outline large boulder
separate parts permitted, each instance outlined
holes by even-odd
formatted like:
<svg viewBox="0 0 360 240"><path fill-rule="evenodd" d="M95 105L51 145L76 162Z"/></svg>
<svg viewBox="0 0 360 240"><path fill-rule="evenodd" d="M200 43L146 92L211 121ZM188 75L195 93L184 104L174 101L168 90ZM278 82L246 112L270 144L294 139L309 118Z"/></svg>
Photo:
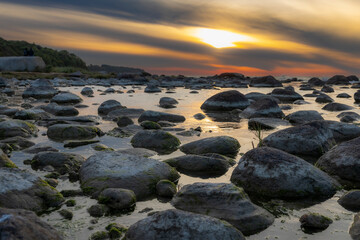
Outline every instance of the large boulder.
<svg viewBox="0 0 360 240"><path fill-rule="evenodd" d="M333 132L329 129L327 125L322 122L315 121L301 125L281 130L271 134L265 138L264 138L262 142L263 146L266 146L279 149L289 153L303 158L310 161L316 160L331 148L335 142L335 140L333 136Z"/></svg>
<svg viewBox="0 0 360 240"><path fill-rule="evenodd" d="M90 96L94 94L94 90L93 92L92 88L88 87L84 87L81 91L81 94L85 96Z"/></svg>
<svg viewBox="0 0 360 240"><path fill-rule="evenodd" d="M41 106L43 110L56 116L75 116L79 114L79 112L75 107L71 106L61 106L54 102L51 103L45 106Z"/></svg>
<svg viewBox="0 0 360 240"><path fill-rule="evenodd" d="M349 111L350 112L343 112L337 115L337 116L335 117L340 118L341 123L342 122L349 123L356 122L360 120L360 115L358 113Z"/></svg>
<svg viewBox="0 0 360 240"><path fill-rule="evenodd" d="M324 85L322 89L321 90L321 91L326 93L330 93L334 92L334 89L331 87L327 85Z"/></svg>
<svg viewBox="0 0 360 240"><path fill-rule="evenodd" d="M228 223L215 218L200 214L196 214L178 210L167 210L165 211L159 212L151 216L139 221L131 226L128 230L125 236L125 240L141 240L145 239L150 240L168 239L175 240L196 239L219 240L245 240L245 239L241 232Z"/></svg>
<svg viewBox="0 0 360 240"><path fill-rule="evenodd" d="M210 176L215 175L215 176L225 174L229 168L235 164L234 160L231 159L219 154L209 153L210 154L198 155L193 155L191 154L173 158L164 161L171 166L176 168L177 170L186 174L193 175L206 175Z"/></svg>
<svg viewBox="0 0 360 240"><path fill-rule="evenodd" d="M316 77L311 78L308 82L308 84L311 86L324 86L325 84L325 82L320 79Z"/></svg>
<svg viewBox="0 0 360 240"><path fill-rule="evenodd" d="M201 214L225 220L241 231L245 235L251 235L264 230L274 222L274 217L267 211L253 204L243 189L236 186L230 183L195 183L190 185L186 185L176 194L172 200L172 205L178 209Z"/></svg>
<svg viewBox="0 0 360 240"><path fill-rule="evenodd" d="M58 104L74 104L82 102L82 99L78 96L74 94L69 92L64 92L66 93L60 93L54 96L51 100L51 102L54 102Z"/></svg>
<svg viewBox="0 0 360 240"><path fill-rule="evenodd" d="M262 118L266 117L271 118L282 118L286 116L284 114L275 100L270 98L263 98L253 103L243 111L240 115L241 117L250 119L251 118Z"/></svg>
<svg viewBox="0 0 360 240"><path fill-rule="evenodd" d="M150 130L146 131L144 130L136 133L131 140L131 143L134 148L144 148L152 150L157 152L160 154L168 154L173 152L177 150L180 144L180 140L176 137L169 133L165 131L159 130Z"/></svg>
<svg viewBox="0 0 360 240"><path fill-rule="evenodd" d="M47 135L50 139L59 141L68 140L79 140L90 139L95 138L95 137L104 135L104 133L98 128L94 126L79 125L65 124L56 124L51 126L50 126L47 131Z"/></svg>
<svg viewBox="0 0 360 240"><path fill-rule="evenodd" d="M265 77L260 77L254 78L251 80L250 85L252 87L282 87L282 83L274 78L273 76L263 76Z"/></svg>
<svg viewBox="0 0 360 240"><path fill-rule="evenodd" d="M244 109L250 105L249 100L242 94L236 90L229 90L231 91L227 91L216 94L208 99L201 105L201 109L205 111L229 111L235 109Z"/></svg>
<svg viewBox="0 0 360 240"><path fill-rule="evenodd" d="M18 136L26 138L28 138L32 136L36 136L38 129L35 125L29 122L21 120L6 120L1 122L0 123L0 139L3 139Z"/></svg>
<svg viewBox="0 0 360 240"><path fill-rule="evenodd" d="M126 154L118 152L101 152L91 156L83 164L80 169L80 175L81 187L85 193L97 196L106 188L122 188L132 190L136 195L136 199L141 200L156 193L156 185L160 180L165 179L176 182L180 176L175 169L172 168L167 164L157 160L134 155Z"/></svg>
<svg viewBox="0 0 360 240"><path fill-rule="evenodd" d="M38 109L34 108L32 109L27 109L21 110L16 112L13 117L14 119L27 120L38 120L42 119L51 118L52 116L52 115L45 111L41 109Z"/></svg>
<svg viewBox="0 0 360 240"><path fill-rule="evenodd" d="M82 164L85 160L85 158L80 155L72 153L55 152L51 151L47 151L36 154L31 161L31 165L33 169L43 169L47 166L52 166L58 173L63 174L69 173L72 172L78 172L79 169Z"/></svg>
<svg viewBox="0 0 360 240"><path fill-rule="evenodd" d="M325 173L302 159L277 149L266 147L251 149L244 155L241 158L231 177L231 182L238 186L243 187L248 194L268 198L293 199L310 197L311 198L330 198L335 194L339 185L337 182Z"/></svg>
<svg viewBox="0 0 360 240"><path fill-rule="evenodd" d="M320 120L324 120L324 119L321 115L321 114L314 110L305 110L301 111L298 111L290 114L285 117L286 120L295 125L298 125L313 121Z"/></svg>
<svg viewBox="0 0 360 240"><path fill-rule="evenodd" d="M335 101L329 96L325 94L321 94L317 96L315 100L316 102L321 103L330 103Z"/></svg>
<svg viewBox="0 0 360 240"><path fill-rule="evenodd" d="M170 97L162 97L159 101L159 106L163 108L175 108L178 103L179 102L175 99Z"/></svg>
<svg viewBox="0 0 360 240"><path fill-rule="evenodd" d="M0 168L0 205L6 208L31 210L37 212L41 212L48 209L50 207L58 207L64 200L63 196L57 191L53 188L48 185L48 184L32 173L14 168Z"/></svg>
<svg viewBox="0 0 360 240"><path fill-rule="evenodd" d="M121 105L121 103L115 100L108 100L104 102L99 106L98 111L99 114L106 115L111 112L118 109L124 108L125 107Z"/></svg>
<svg viewBox="0 0 360 240"><path fill-rule="evenodd" d="M62 236L53 228L49 225L41 220L35 213L30 211L18 209L12 209L0 208L0 238L5 240L6 239L13 240L17 239L26 240L63 240Z"/></svg>
<svg viewBox="0 0 360 240"><path fill-rule="evenodd" d="M359 173L360 169L360 151L358 150L360 143L360 137L354 139L340 144L336 146L322 156L317 162L317 166L324 171L331 175L335 177L348 188L360 188L360 177Z"/></svg>
<svg viewBox="0 0 360 240"><path fill-rule="evenodd" d="M184 116L180 115L173 114L161 112L153 111L144 111L140 116L138 120L138 122L149 121L157 122L161 121L176 122L183 122L186 120Z"/></svg>
<svg viewBox="0 0 360 240"><path fill-rule="evenodd" d="M334 139L336 143L340 143L346 141L359 137L360 137L360 127L354 124L345 123L341 122L333 121L317 121L320 123L331 130L333 134Z"/></svg>
<svg viewBox="0 0 360 240"><path fill-rule="evenodd" d="M286 103L290 103L294 102L298 100L304 100L304 98L299 94L294 91L293 91L289 89L275 89L271 92L270 96L274 97L280 100L281 102Z"/></svg>
<svg viewBox="0 0 360 240"><path fill-rule="evenodd" d="M27 71L32 72L37 70L38 71L43 69L46 67L45 63L41 57L35 56L16 56L12 57L0 57L0 71Z"/></svg>
<svg viewBox="0 0 360 240"><path fill-rule="evenodd" d="M24 91L22 95L23 98L29 98L31 97L37 99L47 99L51 98L57 94L58 92L52 85L50 81L46 79L40 79L31 83L31 86Z"/></svg>
<svg viewBox="0 0 360 240"><path fill-rule="evenodd" d="M342 111L355 109L351 106L349 106L345 104L338 103L332 102L333 103L329 103L322 108L323 110L332 111Z"/></svg>
<svg viewBox="0 0 360 240"><path fill-rule="evenodd" d="M338 199L338 202L341 206L350 211L359 212L360 210L360 190L353 190L346 193Z"/></svg>
<svg viewBox="0 0 360 240"><path fill-rule="evenodd" d="M343 75L336 75L332 77L326 81L326 84L339 85L350 85L350 80L348 78Z"/></svg>
<svg viewBox="0 0 360 240"><path fill-rule="evenodd" d="M209 153L216 153L231 157L235 157L240 149L240 145L238 141L234 138L227 136L220 136L216 137L211 137L202 139L185 144L180 147L181 151L187 154L193 154L197 155Z"/></svg>

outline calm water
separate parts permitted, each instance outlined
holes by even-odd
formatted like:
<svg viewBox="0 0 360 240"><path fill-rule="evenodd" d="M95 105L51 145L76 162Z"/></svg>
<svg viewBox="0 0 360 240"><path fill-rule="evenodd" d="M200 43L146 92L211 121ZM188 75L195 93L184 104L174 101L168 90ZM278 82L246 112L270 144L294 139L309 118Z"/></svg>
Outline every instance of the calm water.
<svg viewBox="0 0 360 240"><path fill-rule="evenodd" d="M203 130L200 137L192 137L176 136L181 140L182 144L206 137L225 135L234 137L240 142L241 146L239 155L253 148L252 144L257 145L257 140L253 132L249 131L247 125L247 119L239 122L216 122L208 117L200 121L193 118L195 113L203 113L200 108L201 104L209 97L219 92L231 89L211 90L199 90L199 94L190 94L190 89L177 88L173 94L166 94L164 88L162 93L144 93L144 87L134 88L135 92L131 93L99 95L99 91L107 88L94 86L95 98L89 98L80 95L81 87L60 88L64 91L69 91L82 97L88 108L78 109L81 115L97 115L98 104L110 99L118 100L123 105L129 108L140 108L171 113L180 114L186 117L186 121L175 127L188 129L200 126ZM348 230L353 220L353 213L342 208L336 201L343 194L340 192L332 198L324 202L305 209L288 211L288 216L283 216L276 219L274 224L264 231L246 238L251 240L260 239L345 239L351 239ZM153 212L173 208L170 204L154 199L148 201L138 202L134 212L120 217L102 217L97 224L91 224L89 220L94 219L85 210L97 201L86 197L75 197L77 204L73 209L74 217L72 221L64 220L56 211L41 218L59 230L65 233L66 239L88 239L93 232L104 229L107 224L115 222L128 226L146 217L147 213L138 212L147 207L153 208ZM333 219L334 223L325 231L311 235L303 233L300 229L299 217L306 212L315 212L323 214ZM46 132L46 128L40 128L39 137L32 139L35 143L50 145L64 152L72 152L88 157L96 153L90 146L84 146L73 149L64 149L63 144L50 141L42 133ZM315 110L322 113L325 120L339 120L336 116L338 112L328 112L321 109L325 104L319 104L315 102L315 98L304 98L311 104L301 105L292 105L293 109L284 111L285 115L300 110ZM182 175L179 181L179 187L196 182L229 182L235 164L226 174L217 178L203 179ZM117 150L131 147L130 138L117 138L106 136L99 139L102 143ZM346 92L352 96L357 91L353 89L343 89L335 86L335 93L327 94L337 102L344 103L356 107L354 111L360 114L359 107L353 104L353 99L341 99L335 97L340 93ZM164 96L176 98L179 103L177 108L171 109L163 109L158 106L159 99ZM21 163L26 159L31 159L33 155L16 152L10 157L18 166L29 169ZM60 180L58 190L79 188L79 183L71 183L67 180ZM99 126L104 132L112 129L117 126L115 122L101 120ZM244 94L251 92L269 93L273 89L259 88L236 89ZM179 150L169 155L160 156L153 157L160 160L182 155ZM300 83L292 84L297 92L303 95L312 91L300 91L298 87ZM115 90L127 91L133 88L129 85L126 90L119 86L113 86ZM264 132L264 137L279 129ZM45 171L36 173L41 176L46 175ZM241 158L237 155L236 162ZM133 119L136 124L138 119ZM94 230L89 230L90 225Z"/></svg>

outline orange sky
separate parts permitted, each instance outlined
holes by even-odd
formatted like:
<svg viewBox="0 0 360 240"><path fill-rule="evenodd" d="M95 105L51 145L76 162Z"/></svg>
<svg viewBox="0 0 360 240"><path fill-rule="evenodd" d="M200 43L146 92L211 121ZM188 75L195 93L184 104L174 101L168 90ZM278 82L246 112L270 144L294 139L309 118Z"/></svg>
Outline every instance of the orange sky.
<svg viewBox="0 0 360 240"><path fill-rule="evenodd" d="M107 64L142 68L152 73L195 75L211 75L227 71L238 72L252 76L266 75L311 76L330 76L336 74L360 74L360 2L356 0L294 0L290 1L278 0L267 1L251 0L226 0L222 1L208 0L191 1L187 0L154 0L150 1L138 0L126 0L122 1L108 0L98 1L92 0L84 1L56 0L52 1L36 0L5 0L0 3L0 37L10 40L23 40L58 49L66 49L80 56L89 64Z"/></svg>

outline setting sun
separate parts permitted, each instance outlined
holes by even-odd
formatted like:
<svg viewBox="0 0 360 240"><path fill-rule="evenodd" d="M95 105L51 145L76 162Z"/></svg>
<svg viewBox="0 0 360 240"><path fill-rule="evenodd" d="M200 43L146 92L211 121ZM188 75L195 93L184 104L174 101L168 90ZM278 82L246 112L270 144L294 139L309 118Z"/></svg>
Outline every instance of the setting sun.
<svg viewBox="0 0 360 240"><path fill-rule="evenodd" d="M194 35L199 38L202 42L206 43L216 48L236 47L235 43L240 42L244 42L253 41L255 40L251 37L244 35L223 30L211 29L206 28L202 28L200 29L196 29Z"/></svg>

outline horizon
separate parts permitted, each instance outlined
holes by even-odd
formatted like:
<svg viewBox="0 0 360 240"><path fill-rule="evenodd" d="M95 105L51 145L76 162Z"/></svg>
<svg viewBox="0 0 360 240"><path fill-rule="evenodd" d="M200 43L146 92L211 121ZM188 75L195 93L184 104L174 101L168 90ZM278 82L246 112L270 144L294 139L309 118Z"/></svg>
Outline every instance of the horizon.
<svg viewBox="0 0 360 240"><path fill-rule="evenodd" d="M69 1L21 0L0 0L0 20L5 23L0 26L0 36L7 40L23 40L59 50L65 49L81 57L88 64L122 66L140 68L154 74L197 76L210 76L224 72L235 72L250 76L272 75L277 77L285 75L291 77L329 77L339 74L348 75L359 74L360 56L360 2L353 0L327 2L323 0L298 0L287 2L276 0L269 2L244 0L240 1L225 0L221 4L213 0L202 0L195 3L189 0L180 1L176 0L167 1L161 0L147 1L143 0L121 1L107 0L99 2L94 0L73 2Z"/></svg>

